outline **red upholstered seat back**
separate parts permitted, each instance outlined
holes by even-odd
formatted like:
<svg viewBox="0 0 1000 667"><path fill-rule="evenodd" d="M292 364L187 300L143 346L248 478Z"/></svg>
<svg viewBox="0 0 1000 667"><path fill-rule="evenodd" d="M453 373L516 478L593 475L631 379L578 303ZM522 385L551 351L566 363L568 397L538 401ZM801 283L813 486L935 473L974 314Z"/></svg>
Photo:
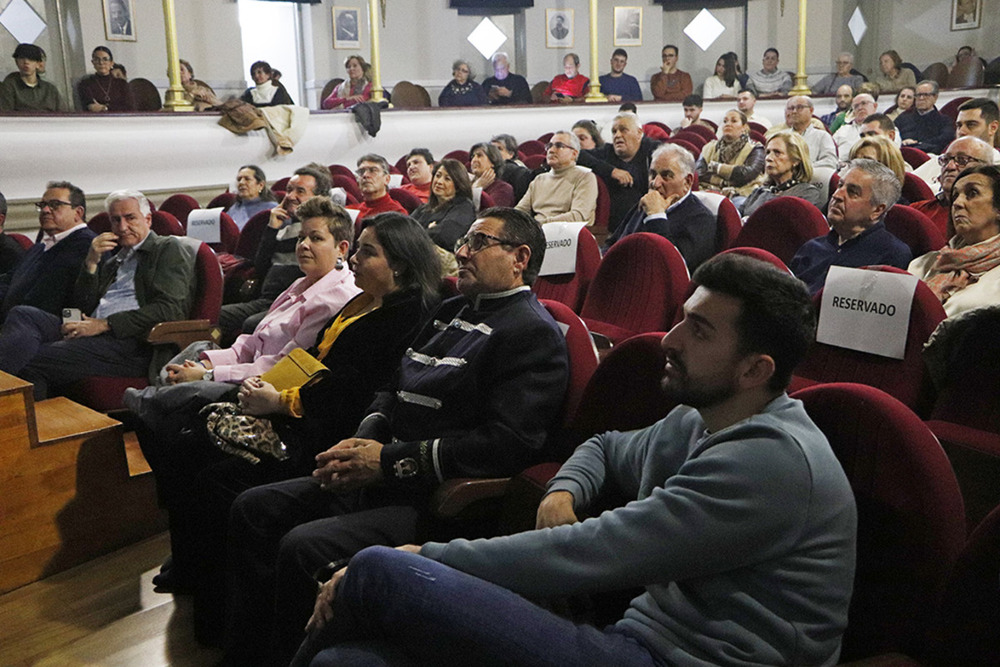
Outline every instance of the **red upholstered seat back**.
<svg viewBox="0 0 1000 667"><path fill-rule="evenodd" d="M606 184L602 178L595 176L598 191L597 195L594 226L595 230L607 230L610 223L610 194ZM614 221L618 223L621 221Z"/></svg>
<svg viewBox="0 0 1000 667"><path fill-rule="evenodd" d="M543 142L536 140L527 140L518 145L518 152L528 155L545 155L547 151Z"/></svg>
<svg viewBox="0 0 1000 667"><path fill-rule="evenodd" d="M821 212L814 205L798 197L784 196L774 199L764 204L753 212L734 241L733 246L755 247L767 250L775 255L785 263L789 264L800 246L808 240L827 234L830 228Z"/></svg>
<svg viewBox="0 0 1000 667"><path fill-rule="evenodd" d="M270 210L264 210L259 212L251 217L244 226L240 233L234 254L248 259L253 260L255 256L264 230L267 226L270 218Z"/></svg>
<svg viewBox="0 0 1000 667"><path fill-rule="evenodd" d="M409 214L422 204L421 200L415 195L408 191L401 188L390 188L388 191L389 196L395 201L404 207Z"/></svg>
<svg viewBox="0 0 1000 667"><path fill-rule="evenodd" d="M151 230L162 236L186 236L186 230L176 217L169 213L162 211L153 211L151 214L152 218L151 223Z"/></svg>
<svg viewBox="0 0 1000 667"><path fill-rule="evenodd" d="M461 149L456 149L445 154L442 159L453 159L458 161L463 164L468 164L470 160L470 156L467 150Z"/></svg>
<svg viewBox="0 0 1000 667"><path fill-rule="evenodd" d="M644 132L648 126L657 127L663 131L668 138L671 135L672 131L670 127L664 123L659 121L647 121L643 126Z"/></svg>
<svg viewBox="0 0 1000 667"><path fill-rule="evenodd" d="M840 383L810 387L792 395L802 401L811 418L826 435L851 484L858 507L857 563L854 588L840 660L848 661L893 650L920 657L926 624L934 611L945 580L962 547L965 536L963 503L958 484L943 450L925 424L903 404L878 389L857 384Z"/></svg>
<svg viewBox="0 0 1000 667"><path fill-rule="evenodd" d="M1000 307L979 308L973 314L963 317L961 321L949 321L945 327L950 328L948 349L937 352L939 359L935 364L946 368L946 376L941 379L940 390L935 402L931 417L936 420L943 420L992 433L996 437L1000 432ZM941 339L942 330L936 338L936 342Z"/></svg>
<svg viewBox="0 0 1000 667"><path fill-rule="evenodd" d="M692 131L690 127L679 131L670 138L677 139L686 141L696 147L699 155L704 147L711 139L706 139L700 132L694 131Z"/></svg>
<svg viewBox="0 0 1000 667"><path fill-rule="evenodd" d="M666 139L670 136L670 132L664 129L657 124L647 123L642 126L645 136L655 140L662 141Z"/></svg>
<svg viewBox="0 0 1000 667"><path fill-rule="evenodd" d="M905 162L915 169L930 159L930 156L922 150L909 146L903 146L900 149Z"/></svg>
<svg viewBox="0 0 1000 667"><path fill-rule="evenodd" d="M533 170L537 169L546 162L546 157L545 153L535 153L533 154L523 154L522 161L529 170Z"/></svg>
<svg viewBox="0 0 1000 667"><path fill-rule="evenodd" d="M742 228L742 222L739 212L729 198L717 193L702 191L698 191L695 196L716 216L717 225L716 242L716 253L731 247Z"/></svg>
<svg viewBox="0 0 1000 667"><path fill-rule="evenodd" d="M576 269L575 273L537 277L532 286L533 291L539 299L545 299L559 302L567 306L575 313L579 313L582 309L587 292L596 274L601 262L600 250L594 237L587 228L582 228L578 235Z"/></svg>
<svg viewBox="0 0 1000 667"><path fill-rule="evenodd" d="M918 281L912 303L908 333L903 359L899 360L814 342L806 358L795 370L796 376L815 382L854 382L876 387L888 393L919 414L926 415L930 409L933 393L921 354L923 346L937 326L946 316L939 300L922 281ZM823 289L814 296L814 303L819 313L822 301ZM865 267L870 269L901 273L906 272L890 267Z"/></svg>
<svg viewBox="0 0 1000 667"><path fill-rule="evenodd" d="M6 235L12 239L16 242L25 250L32 248L33 243L29 237L19 233L15 232L6 232Z"/></svg>
<svg viewBox="0 0 1000 667"><path fill-rule="evenodd" d="M239 228L230 216L223 211L220 216L220 242L211 244L213 250L217 252L222 252L234 254L239 242L240 232Z"/></svg>
<svg viewBox="0 0 1000 667"><path fill-rule="evenodd" d="M907 172L904 176L904 182L902 188L902 196L909 202L925 201L934 197L934 193L924 180L913 173Z"/></svg>
<svg viewBox="0 0 1000 667"><path fill-rule="evenodd" d="M576 412L580 400L586 387L598 364L597 353L586 325L575 313L562 303L542 299L541 302L564 331L569 359L569 379L566 396L563 405L563 419L566 423Z"/></svg>
<svg viewBox="0 0 1000 667"><path fill-rule="evenodd" d="M358 186L356 178L345 176L341 174L336 174L332 176L332 187L344 187L345 192L353 196L356 201L361 201L363 196Z"/></svg>
<svg viewBox="0 0 1000 667"><path fill-rule="evenodd" d="M332 164L328 166L332 176L340 175L352 179L356 179L356 175L354 170L347 166L339 164Z"/></svg>
<svg viewBox="0 0 1000 667"><path fill-rule="evenodd" d="M677 134L686 133L693 133L698 135L702 138L704 143L707 143L716 139L717 139L716 132L706 126L695 123L681 130L679 130Z"/></svg>
<svg viewBox="0 0 1000 667"><path fill-rule="evenodd" d="M787 266L774 254L760 248L746 247L734 247L724 251L719 254L731 253L740 254L754 258L771 264L777 268L788 273L791 273Z"/></svg>
<svg viewBox="0 0 1000 667"><path fill-rule="evenodd" d="M206 208L214 208L219 207L228 208L236 202L237 194L230 192L225 192L218 195L211 200Z"/></svg>
<svg viewBox="0 0 1000 667"><path fill-rule="evenodd" d="M700 156L700 148L693 143L678 135L673 135L664 142L678 145L684 148L696 159Z"/></svg>
<svg viewBox="0 0 1000 667"><path fill-rule="evenodd" d="M554 134L553 132L547 132L539 136L537 140L543 144L545 144L549 142Z"/></svg>
<svg viewBox="0 0 1000 667"><path fill-rule="evenodd" d="M617 343L622 337L602 330L600 322L618 329L632 334L669 329L678 306L683 300L689 281L688 271L681 255L669 240L659 235L643 232L629 235L613 245L603 259L585 299L581 315L591 329L605 333Z"/></svg>
<svg viewBox="0 0 1000 667"><path fill-rule="evenodd" d="M287 185L290 180L290 177L283 177L273 183L271 187L272 192L277 196L280 202L281 196L278 195L279 192L285 192L287 189Z"/></svg>
<svg viewBox="0 0 1000 667"><path fill-rule="evenodd" d="M929 252L939 250L945 246L947 241L938 227L924 214L909 206L901 205L894 205L888 211L884 221L887 229L910 248L914 258L918 257Z"/></svg>
<svg viewBox="0 0 1000 667"><path fill-rule="evenodd" d="M162 202L158 210L173 215L181 224L186 229L188 216L191 211L201 207L197 200L189 195L180 193L172 195Z"/></svg>

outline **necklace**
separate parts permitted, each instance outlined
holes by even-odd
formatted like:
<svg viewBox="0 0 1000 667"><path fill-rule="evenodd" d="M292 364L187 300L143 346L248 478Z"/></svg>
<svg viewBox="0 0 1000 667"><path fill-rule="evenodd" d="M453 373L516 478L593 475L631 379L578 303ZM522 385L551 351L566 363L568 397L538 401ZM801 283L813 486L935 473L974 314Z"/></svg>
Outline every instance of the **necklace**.
<svg viewBox="0 0 1000 667"><path fill-rule="evenodd" d="M104 104L110 104L111 98L110 92L112 87L113 83L112 77L108 76L108 85L106 89L101 85L99 76L95 74L94 79L97 86L102 93L104 93Z"/></svg>

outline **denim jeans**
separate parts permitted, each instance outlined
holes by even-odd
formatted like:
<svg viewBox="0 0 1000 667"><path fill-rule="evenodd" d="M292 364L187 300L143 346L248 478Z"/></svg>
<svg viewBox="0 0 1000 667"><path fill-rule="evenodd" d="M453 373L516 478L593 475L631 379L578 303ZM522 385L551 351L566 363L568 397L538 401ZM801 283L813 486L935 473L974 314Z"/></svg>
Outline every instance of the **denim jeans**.
<svg viewBox="0 0 1000 667"><path fill-rule="evenodd" d="M338 589L334 605L334 617L322 632L312 634L303 644L292 665L355 667L363 665L483 665L652 667L656 662L649 650L638 641L612 626L603 630L587 625L578 625L545 610L513 592L420 556L384 547L370 547L355 555Z"/></svg>

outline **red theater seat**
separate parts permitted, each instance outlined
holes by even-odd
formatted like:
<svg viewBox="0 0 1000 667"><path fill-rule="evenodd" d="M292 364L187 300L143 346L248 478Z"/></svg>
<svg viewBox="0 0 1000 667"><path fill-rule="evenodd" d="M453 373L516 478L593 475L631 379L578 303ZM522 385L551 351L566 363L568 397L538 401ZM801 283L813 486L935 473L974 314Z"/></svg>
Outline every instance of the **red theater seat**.
<svg viewBox="0 0 1000 667"><path fill-rule="evenodd" d="M585 226L578 234L576 269L574 273L537 277L532 286L533 291L539 299L543 299L560 302L568 307L575 313L579 313L582 309L587 292L601 262L600 250L594 237Z"/></svg>
<svg viewBox="0 0 1000 667"><path fill-rule="evenodd" d="M760 206L748 219L733 243L736 246L761 248L775 254L784 264L789 264L800 246L807 241L829 233L829 227L821 212L812 204L800 198L788 196L776 198Z"/></svg>

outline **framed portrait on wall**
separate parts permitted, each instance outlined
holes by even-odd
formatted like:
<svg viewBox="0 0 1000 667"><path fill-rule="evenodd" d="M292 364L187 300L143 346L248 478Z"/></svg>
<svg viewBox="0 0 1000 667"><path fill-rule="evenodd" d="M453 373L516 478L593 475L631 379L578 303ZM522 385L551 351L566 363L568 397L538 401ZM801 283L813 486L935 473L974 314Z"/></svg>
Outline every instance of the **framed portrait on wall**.
<svg viewBox="0 0 1000 667"><path fill-rule="evenodd" d="M359 9L355 7L339 7L335 6L332 8L333 22L334 49L358 49L360 45L360 32Z"/></svg>
<svg viewBox="0 0 1000 667"><path fill-rule="evenodd" d="M642 7L632 6L615 6L614 11L614 46L642 46Z"/></svg>
<svg viewBox="0 0 1000 667"><path fill-rule="evenodd" d="M981 18L983 0L952 0L951 31L974 29L981 27Z"/></svg>
<svg viewBox="0 0 1000 667"><path fill-rule="evenodd" d="M134 0L103 0L106 35L106 39L110 41L136 41L136 37L134 21Z"/></svg>
<svg viewBox="0 0 1000 667"><path fill-rule="evenodd" d="M546 48L572 48L574 43L574 9L546 9Z"/></svg>

